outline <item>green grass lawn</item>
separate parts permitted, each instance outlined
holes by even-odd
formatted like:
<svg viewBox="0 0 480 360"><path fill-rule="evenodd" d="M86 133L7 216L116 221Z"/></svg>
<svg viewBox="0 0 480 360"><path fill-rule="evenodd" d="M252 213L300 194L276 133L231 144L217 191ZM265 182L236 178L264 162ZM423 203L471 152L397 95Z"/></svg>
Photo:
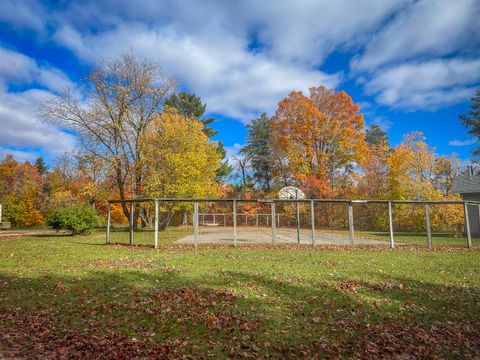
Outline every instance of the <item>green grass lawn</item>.
<svg viewBox="0 0 480 360"><path fill-rule="evenodd" d="M457 236L447 233L432 233L432 247L467 247L467 238L462 236ZM427 237L426 233L398 232L394 232L394 241L397 246L411 245L423 247L427 247ZM357 231L356 235L361 238L375 239L389 241L389 232L373 231ZM472 244L479 245L479 238L472 238Z"/></svg>
<svg viewBox="0 0 480 360"><path fill-rule="evenodd" d="M439 248L434 251L407 246L393 251L386 248L340 248L328 247L251 245L234 248L223 246L202 246L195 252L191 246L171 243L187 234L188 229L170 229L160 234L161 246L157 250L142 246L104 245L104 232L98 231L89 236L56 236L0 238L0 352L7 357L50 358L182 358L320 358L331 357L382 358L476 358L480 357L480 249ZM152 232L135 233L135 244L152 244ZM128 231L111 233L120 241L128 242Z"/></svg>
<svg viewBox="0 0 480 360"><path fill-rule="evenodd" d="M394 240L396 246L409 246L428 247L426 233L404 232L394 232ZM467 247L467 241L466 237L453 235L449 233L434 233L432 235L432 247L458 247L463 248ZM160 232L159 239L164 243L170 243L189 234L193 234L193 228L191 227L175 227L169 228L167 232ZM389 241L389 233L382 231L361 231L357 230L355 233L355 238L362 239L383 240L388 247ZM134 237L134 243L136 244L153 246L153 239L154 237L152 228L147 230L135 230ZM125 244L129 244L129 233L127 227L121 227L111 229L111 242ZM344 230L317 229L317 234L321 236L322 232L330 234L336 234L340 236L349 237L348 231ZM480 238L472 238L472 244L476 246L480 244ZM238 229L239 233L244 229L240 226ZM301 231L309 232L311 230L303 229ZM255 231L254 227L249 231ZM233 240L233 229L232 231L232 242Z"/></svg>

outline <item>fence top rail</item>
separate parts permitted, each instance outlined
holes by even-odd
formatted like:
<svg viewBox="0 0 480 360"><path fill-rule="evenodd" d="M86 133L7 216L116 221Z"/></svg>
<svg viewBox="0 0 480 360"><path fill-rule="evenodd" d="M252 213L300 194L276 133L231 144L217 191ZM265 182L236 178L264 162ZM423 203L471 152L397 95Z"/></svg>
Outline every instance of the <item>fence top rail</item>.
<svg viewBox="0 0 480 360"><path fill-rule="evenodd" d="M371 203L382 204L386 204L390 203L395 204L428 204L433 205L437 204L464 205L464 204L471 205L480 205L480 201L460 200L436 201L412 200L384 200L336 199L236 199L214 198L141 198L137 199L114 199L108 200L108 203L131 203L154 202L156 201L161 202L231 202L235 200L237 202L256 202L263 203L302 202L307 203L313 201L317 203L333 203L356 204L366 204Z"/></svg>
<svg viewBox="0 0 480 360"><path fill-rule="evenodd" d="M108 200L109 203L131 203L152 202L156 201L163 202L231 202L235 200L239 202L257 202L257 199L236 199L214 198L140 198L138 199L116 199Z"/></svg>

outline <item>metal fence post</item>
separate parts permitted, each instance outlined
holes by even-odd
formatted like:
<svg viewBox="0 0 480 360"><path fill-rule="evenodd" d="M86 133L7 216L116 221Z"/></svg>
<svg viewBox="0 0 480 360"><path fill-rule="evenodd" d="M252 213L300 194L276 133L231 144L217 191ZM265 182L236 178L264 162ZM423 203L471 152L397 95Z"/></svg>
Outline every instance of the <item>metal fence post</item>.
<svg viewBox="0 0 480 360"><path fill-rule="evenodd" d="M198 203L195 202L194 205L194 215L193 219L194 231L194 247L195 251L198 247L198 243L199 221L199 207Z"/></svg>
<svg viewBox="0 0 480 360"><path fill-rule="evenodd" d="M316 238L315 231L315 218L314 209L315 207L314 200L311 200L310 203L311 223L312 243L312 247L313 245L314 247Z"/></svg>
<svg viewBox="0 0 480 360"><path fill-rule="evenodd" d="M427 238L427 242L429 249L432 249L432 236L431 232L430 213L430 209L429 204L425 204L425 216L426 222Z"/></svg>
<svg viewBox="0 0 480 360"><path fill-rule="evenodd" d="M350 202L348 205L348 217L349 225L350 243L353 244L354 244L354 221L353 208L353 204Z"/></svg>
<svg viewBox="0 0 480 360"><path fill-rule="evenodd" d="M297 243L300 244L300 212L299 203L297 199L296 204L296 221L297 239ZM297 198L298 200L298 196L297 194Z"/></svg>
<svg viewBox="0 0 480 360"><path fill-rule="evenodd" d="M276 242L276 220L275 222L276 213L275 202L272 202L271 204L271 208L272 226L272 244L275 244Z"/></svg>
<svg viewBox="0 0 480 360"><path fill-rule="evenodd" d="M465 201L464 203L464 207L465 225L465 229L467 237L467 247L470 248L472 247L472 242L470 229L469 218L468 209L468 205Z"/></svg>
<svg viewBox="0 0 480 360"><path fill-rule="evenodd" d="M111 213L111 204L109 201L107 204L107 215L106 232L106 243L107 245L110 241L110 231Z"/></svg>
<svg viewBox="0 0 480 360"><path fill-rule="evenodd" d="M134 207L133 202L130 202L130 223L129 221L130 229L129 244L132 245L133 245L133 235L134 237L133 229L134 211Z"/></svg>
<svg viewBox="0 0 480 360"><path fill-rule="evenodd" d="M388 201L388 208L389 226L390 244L390 248L393 249L394 249L395 245L394 242L393 223L392 206L392 202L390 201Z"/></svg>
<svg viewBox="0 0 480 360"><path fill-rule="evenodd" d="M157 248L158 248L158 240L159 222L159 207L158 200L155 200L155 211L154 230L154 247Z"/></svg>
<svg viewBox="0 0 480 360"><path fill-rule="evenodd" d="M234 199L233 202L233 219L234 237L234 247L238 246L237 245L237 208L236 199Z"/></svg>

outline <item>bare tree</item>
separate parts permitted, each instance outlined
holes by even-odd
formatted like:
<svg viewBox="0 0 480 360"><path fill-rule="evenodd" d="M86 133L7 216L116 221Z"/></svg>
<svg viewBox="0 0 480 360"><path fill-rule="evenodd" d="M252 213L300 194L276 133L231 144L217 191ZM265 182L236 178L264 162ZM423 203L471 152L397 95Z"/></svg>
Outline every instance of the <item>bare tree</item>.
<svg viewBox="0 0 480 360"><path fill-rule="evenodd" d="M84 151L102 159L109 168L117 185L120 198L133 197L141 197L143 192L144 162L143 164L142 141L143 135L148 125L161 110L163 102L175 88L175 81L164 74L152 60L129 53L125 53L117 59L102 64L87 77L80 85L82 98L68 90L63 96L52 98L42 106L40 112L43 119L71 129L77 133ZM136 225L140 213L138 207L134 213L134 224ZM129 217L129 209L124 202L123 207L124 216Z"/></svg>
<svg viewBox="0 0 480 360"><path fill-rule="evenodd" d="M240 181L241 185L244 189L250 187L252 182L251 173L251 163L249 157L246 155L242 156L238 156L233 157L234 166L234 170L232 175L233 181Z"/></svg>

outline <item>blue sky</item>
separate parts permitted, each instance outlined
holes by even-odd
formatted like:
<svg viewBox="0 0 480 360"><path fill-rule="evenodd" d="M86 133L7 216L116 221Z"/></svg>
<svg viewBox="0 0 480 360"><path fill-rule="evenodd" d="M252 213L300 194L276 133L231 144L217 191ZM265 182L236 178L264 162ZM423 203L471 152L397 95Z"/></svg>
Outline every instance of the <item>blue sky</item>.
<svg viewBox="0 0 480 360"><path fill-rule="evenodd" d="M0 8L0 157L10 152L22 160L43 156L50 160L75 147L75 136L66 131L41 122L36 114L39 104L49 97L58 95L67 87L74 88L83 76L100 62L130 51L153 58L165 72L177 78L179 89L194 92L206 102L209 110L217 119L213 126L219 131L217 138L225 143L231 157L245 141L246 131L244 124L261 112L274 113L277 103L292 90L308 91L308 87L322 85L349 93L360 106L367 124L377 122L385 129L394 145L400 142L404 134L419 130L425 134L428 142L443 154L458 153L462 160L468 161L472 149L478 146L458 121L458 114L466 112L469 100L480 81L480 0L416 0L265 1L179 0L152 1L102 0L71 1L1 0Z"/></svg>

